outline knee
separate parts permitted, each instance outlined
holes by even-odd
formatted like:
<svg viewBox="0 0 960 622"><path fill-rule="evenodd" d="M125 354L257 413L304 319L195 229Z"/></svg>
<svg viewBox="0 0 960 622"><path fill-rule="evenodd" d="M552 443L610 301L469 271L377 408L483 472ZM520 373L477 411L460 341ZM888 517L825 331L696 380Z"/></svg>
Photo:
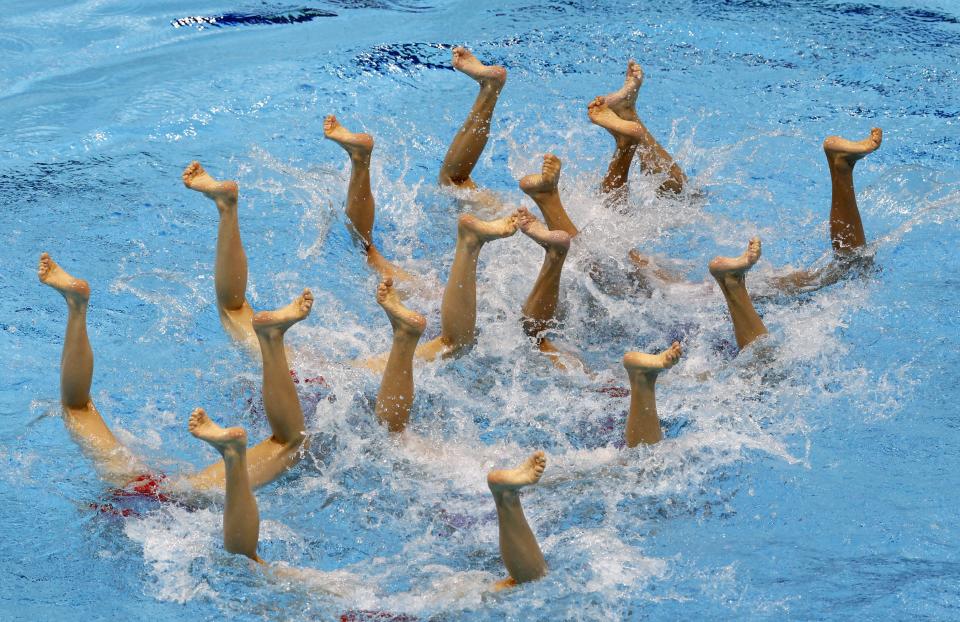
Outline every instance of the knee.
<svg viewBox="0 0 960 622"><path fill-rule="evenodd" d="M298 460L300 455L310 447L309 440L305 429L300 429L283 438L274 435L271 440L281 447L282 452L292 457L296 456Z"/></svg>

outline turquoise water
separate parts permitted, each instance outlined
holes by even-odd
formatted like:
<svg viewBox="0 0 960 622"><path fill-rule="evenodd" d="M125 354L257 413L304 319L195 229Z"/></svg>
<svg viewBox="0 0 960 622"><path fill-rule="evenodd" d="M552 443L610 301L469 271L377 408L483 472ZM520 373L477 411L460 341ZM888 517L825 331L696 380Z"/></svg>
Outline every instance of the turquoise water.
<svg viewBox="0 0 960 622"><path fill-rule="evenodd" d="M794 619L954 619L960 616L958 365L960 154L960 8L955 2L540 2L321 2L308 5L91 1L56 4L10 3L0 19L0 188L2 390L0 394L0 595L5 619L328 620L350 611L383 610L427 620ZM449 48L461 43L511 72L476 179L520 204L514 180L536 169L544 150L564 158L563 193L573 220L584 229L565 271L563 342L576 346L600 376L559 375L529 349L516 318L542 257L522 236L486 248L480 265L479 342L469 357L418 369L411 443L398 443L372 421L378 379L341 363L388 347L390 328L374 300L375 277L363 269L342 225L347 161L337 146L322 139L321 117L333 111L349 127L375 133L374 188L378 203L377 241L387 255L438 284L446 280L457 208L433 188L439 162L474 95L473 83L448 68ZM197 405L261 438L267 428L256 407L260 369L229 344L215 314L212 273L216 218L213 205L183 188L178 174L192 158L241 184L241 215L255 307L274 308L308 285L318 297L311 319L290 333L300 377L322 375L332 388L305 400L313 447L307 460L286 478L260 491L262 556L313 572L299 581L270 581L221 549L219 508L141 507L125 518L90 508L113 500L58 421L58 371L64 312L60 298L35 282L36 257L44 249L91 284L90 334L97 357L93 397L120 439L170 475L205 465L214 455L186 433L186 416ZM856 167L860 207L879 270L799 299L770 299L759 305L779 356L762 376L722 346L733 339L722 298L703 282L710 256L737 252L751 234L764 237L764 257L749 278L757 294L769 274L825 260L830 187L820 143L828 133L863 138L873 125L885 128L883 147ZM629 56L645 67L639 114L684 167L695 191L677 199L656 199L653 182L635 174L630 207L623 215L604 209L594 193L612 147L608 135L585 120L588 99L618 87ZM548 451L548 473L523 499L552 571L543 581L493 596L483 588L503 574L485 471L516 462L534 447ZM616 449L627 400L599 390L626 381L618 360L625 350L661 348L682 334L686 357L660 380L658 402L668 439L654 448ZM641 296L600 292L577 259L620 262L631 247L652 253L696 283ZM439 330L439 295L410 302Z"/></svg>

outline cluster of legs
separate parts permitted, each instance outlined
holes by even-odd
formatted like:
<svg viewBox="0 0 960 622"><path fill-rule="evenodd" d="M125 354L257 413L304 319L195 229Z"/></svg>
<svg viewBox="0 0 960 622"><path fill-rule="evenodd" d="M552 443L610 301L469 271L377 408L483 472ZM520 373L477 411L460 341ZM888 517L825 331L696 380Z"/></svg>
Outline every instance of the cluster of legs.
<svg viewBox="0 0 960 622"><path fill-rule="evenodd" d="M225 466L225 497L223 527L223 543L226 550L232 553L244 555L260 564L265 563L257 553L259 534L259 511L247 467L247 435L242 427L223 428L212 421L202 408L198 408L189 416L188 429L193 436L208 443L222 455ZM524 515L519 496L520 489L538 483L545 469L546 457L542 451L537 451L515 469L493 470L488 475L488 484L494 499L499 521L501 555L510 577L494 585L498 589L537 579L546 574L547 566L537 541Z"/></svg>
<svg viewBox="0 0 960 622"><path fill-rule="evenodd" d="M514 235L518 229L545 250L542 266L521 311L524 330L538 348L562 369L571 363L547 335L556 324L562 269L577 229L563 206L559 190L562 162L553 154L545 154L541 172L523 177L518 184L540 210L542 222L524 208L495 220L482 220L468 213L458 218L456 249L442 300L439 337L420 344L427 320L403 304L394 284L415 278L384 257L373 241L375 205L370 182L370 164L375 140L368 134L350 132L332 115L324 120L325 136L342 147L351 159L346 209L350 230L369 266L381 276L376 296L393 329L391 351L363 363L382 374L374 414L392 433L406 430L414 398L414 360L460 355L474 342L477 316L477 268L481 250L488 242ZM261 356L263 377L263 400L272 435L249 449L244 428L220 428L199 407L189 416L189 432L217 449L223 460L183 479L195 490L225 489L224 547L262 563L258 555L259 513L253 490L273 480L297 463L306 440L306 424L288 362L284 338L287 330L310 314L314 296L306 289L288 305L273 311L255 312L246 295L248 265L240 233L237 183L215 180L195 161L183 172L183 184L213 200L219 214L215 264L215 287L218 312L226 331L236 341ZM131 459L106 424L90 398L94 358L85 327L90 285L69 275L44 253L38 271L40 280L63 294L68 312L61 371L61 396L67 427L109 483L122 487L144 474L144 467ZM682 192L685 174L639 119L635 105L644 74L639 65L630 60L623 87L589 104L589 120L609 131L615 141L614 153L600 189L613 201L625 194L632 161L638 157L642 172L660 177L659 194ZM470 112L454 138L441 166L438 183L459 190L461 200L490 204L492 198L479 189L472 175L489 137L492 115L507 78L504 67L483 65L468 49L454 48L453 67L476 81L480 89ZM501 588L541 578L548 568L520 504L519 489L539 482L547 462L543 452L535 452L517 468L491 471L487 477L499 520L501 554L510 577L495 586ZM832 180L830 231L837 266L846 266L866 242L854 192L852 172L855 162L879 147L883 134L876 128L867 139L856 142L830 136L824 143ZM656 407L655 386L659 374L677 363L683 351L676 341L658 355L630 351L622 358L630 383L630 406L625 432L627 446L660 442L662 433ZM738 347L745 348L767 332L747 290L746 275L762 254L760 240L754 237L740 256L714 258L708 267L726 301ZM832 283L843 270L801 271L775 280L775 286L787 291L802 291ZM633 261L642 268L645 259L632 254Z"/></svg>
<svg viewBox="0 0 960 622"><path fill-rule="evenodd" d="M90 290L88 282L71 276L45 253L40 256L38 275L40 281L61 293L67 304L67 322L61 362L61 401L67 427L85 454L89 456L105 481L121 488L147 473L146 467L132 458L112 433L91 399L90 393L94 363L94 357L87 333L86 319ZM306 317L312 305L312 294L305 292L283 309L256 314L252 318L253 329L260 342L263 359L263 400L272 435L250 450L250 481L257 488L272 481L298 462L301 448L306 439L304 419L286 362L282 336L290 326ZM185 478L185 483L194 490L222 489L225 481L225 463L219 462Z"/></svg>
<svg viewBox="0 0 960 622"><path fill-rule="evenodd" d="M832 196L830 216L830 234L835 264L819 271L800 271L774 280L774 284L784 292L809 291L835 283L858 258L858 252L867 244L855 196L852 171L855 163L878 148L882 141L882 130L874 127L869 137L860 141L852 141L835 136L828 137L823 145L832 179ZM739 257L718 257L709 262L709 270L725 299L738 348L743 349L768 332L754 305L746 286L745 275L757 262L761 254L760 238L752 238L744 251ZM657 442L662 436L656 410L654 386L658 374L675 363L681 354L680 344L674 343L669 349L657 355L632 352L625 354L623 362L631 382L631 401L626 432L626 445Z"/></svg>

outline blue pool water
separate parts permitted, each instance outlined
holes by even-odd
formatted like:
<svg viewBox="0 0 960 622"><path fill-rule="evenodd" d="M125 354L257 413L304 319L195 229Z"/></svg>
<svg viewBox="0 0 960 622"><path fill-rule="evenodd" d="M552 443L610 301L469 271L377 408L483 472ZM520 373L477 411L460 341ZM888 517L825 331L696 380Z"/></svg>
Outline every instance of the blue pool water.
<svg viewBox="0 0 960 622"><path fill-rule="evenodd" d="M424 620L960 619L959 429L960 291L960 6L952 0L641 2L511 2L335 0L307 4L76 1L7 4L0 19L0 245L0 355L0 615L1 619L331 620L348 611L385 610ZM451 259L456 208L433 188L439 162L475 93L474 84L448 68L450 46L461 44L510 69L491 139L474 177L520 204L515 182L552 149L565 161L562 190L574 221L584 228L573 255L621 263L627 250L640 247L700 283L710 256L737 252L752 233L764 238L764 257L749 279L758 294L771 273L825 260L830 186L820 142L829 133L861 138L875 125L885 128L883 147L857 166L857 189L878 270L814 294L759 305L779 350L763 375L718 345L733 338L721 297L708 285L679 286L646 297L600 292L576 259L565 269L563 343L574 344L600 375L560 375L531 351L516 320L542 256L522 235L486 248L480 265L479 344L458 362L418 367L412 441L400 444L372 421L377 378L343 363L389 346L389 325L374 301L375 277L363 269L342 224L347 159L322 133L322 116L333 111L350 127L374 132L378 244L406 267L442 284ZM216 318L212 274L216 213L211 203L182 188L178 174L193 158L241 184L241 215L255 307L277 307L306 285L318 295L312 317L289 335L300 375L322 375L333 388L310 403L311 454L291 475L259 492L263 557L308 570L300 580L271 581L221 549L219 508L140 507L126 518L90 508L112 498L58 421L58 372L64 313L60 297L35 282L36 255L45 250L94 287L89 320L96 361L93 397L122 442L166 473L189 472L215 456L186 433L186 416L197 405L261 438L267 427L249 401L259 392L259 368L228 342ZM612 147L609 137L585 119L588 99L618 87L629 56L646 68L639 114L685 168L694 191L678 199L656 199L652 182L636 173L628 211L605 210L594 193ZM493 596L483 588L503 574L485 471L514 463L535 447L549 453L547 474L523 499L552 571L544 580ZM662 348L676 333L684 335L685 358L659 382L659 405L668 439L650 448L616 449L627 399L599 390L626 381L618 360L625 350ZM439 325L439 296L409 301L428 316L434 335Z"/></svg>

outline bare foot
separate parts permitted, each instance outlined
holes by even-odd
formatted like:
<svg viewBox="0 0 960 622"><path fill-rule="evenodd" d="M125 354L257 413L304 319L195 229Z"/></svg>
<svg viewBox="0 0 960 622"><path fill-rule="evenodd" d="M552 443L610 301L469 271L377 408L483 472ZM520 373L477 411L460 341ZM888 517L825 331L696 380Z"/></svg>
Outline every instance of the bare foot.
<svg viewBox="0 0 960 622"><path fill-rule="evenodd" d="M238 199L238 187L235 181L217 181L208 174L199 162L194 161L185 168L182 174L183 183L188 188L200 192L217 203L218 207L235 206Z"/></svg>
<svg viewBox="0 0 960 622"><path fill-rule="evenodd" d="M40 255L37 274L40 282L53 288L62 294L68 303L82 305L87 303L90 293L89 284L84 280L75 278L62 269L51 257L45 252Z"/></svg>
<svg viewBox="0 0 960 622"><path fill-rule="evenodd" d="M402 304L394 288L392 278L386 278L379 285L377 291L377 301L387 314L395 332L404 332L417 337L421 335L426 326L426 320L424 316L409 309Z"/></svg>
<svg viewBox="0 0 960 622"><path fill-rule="evenodd" d="M627 352L623 358L623 366L631 377L637 374L651 375L655 376L661 372L674 366L682 355L682 349L679 343L675 341L669 348L658 354L653 355L639 352Z"/></svg>
<svg viewBox="0 0 960 622"><path fill-rule="evenodd" d="M255 314L252 320L253 327L256 332L270 331L277 329L283 332L289 329L292 325L305 319L310 313L314 299L312 292L308 289L304 289L302 293L289 304L279 309L271 311L262 311Z"/></svg>
<svg viewBox="0 0 960 622"><path fill-rule="evenodd" d="M571 236L563 230L549 230L546 225L536 218L525 208L520 208L517 213L519 229L526 235L535 241L547 250L559 253L566 253L570 247Z"/></svg>
<svg viewBox="0 0 960 622"><path fill-rule="evenodd" d="M633 131L636 122L624 120L620 117L608 106L604 97L598 96L588 104L588 116L593 123L608 130L616 139L623 140L636 141Z"/></svg>
<svg viewBox="0 0 960 622"><path fill-rule="evenodd" d="M744 253L737 257L716 257L709 264L709 271L718 281L725 280L729 277L738 278L742 278L745 273L753 267L761 256L761 242L759 237L754 237L749 241L748 246Z"/></svg>
<svg viewBox="0 0 960 622"><path fill-rule="evenodd" d="M223 428L212 421L202 408L197 408L191 413L188 423L188 429L193 436L210 444L222 454L230 450L239 451L245 449L247 445L247 434L243 427Z"/></svg>
<svg viewBox="0 0 960 622"><path fill-rule="evenodd" d="M341 125L334 115L328 115L325 119L323 124L325 137L335 142L348 152L352 156L367 157L371 154L374 144L374 140L371 135L364 133L355 133L351 132Z"/></svg>
<svg viewBox="0 0 960 622"><path fill-rule="evenodd" d="M507 75L506 69L497 65L484 65L467 49L463 47L454 47L452 54L452 63L454 68L474 79L482 86L492 86L499 89L504 85Z"/></svg>
<svg viewBox="0 0 960 622"><path fill-rule="evenodd" d="M882 128L873 128L868 138L858 141L851 141L838 136L829 136L824 140L823 149L831 163L844 162L852 167L856 162L880 147L882 140Z"/></svg>
<svg viewBox="0 0 960 622"><path fill-rule="evenodd" d="M638 120L635 106L639 90L642 84L644 75L640 65L632 59L628 62L624 84L620 89L605 96L606 105L620 118L630 121Z"/></svg>
<svg viewBox="0 0 960 622"><path fill-rule="evenodd" d="M553 154L549 153L544 155L542 170L540 174L531 174L524 177L519 181L519 187L525 193L531 196L545 194L556 193L562 164L560 159Z"/></svg>
<svg viewBox="0 0 960 622"><path fill-rule="evenodd" d="M546 457L543 451L535 451L522 464L513 469L491 470L488 475L488 484L493 493L511 490L517 490L523 487L536 484L541 478L546 466Z"/></svg>
<svg viewBox="0 0 960 622"><path fill-rule="evenodd" d="M483 221L470 214L461 215L458 222L458 238L468 242L482 244L488 241L512 236L516 233L518 226L518 211L499 219L488 221Z"/></svg>

